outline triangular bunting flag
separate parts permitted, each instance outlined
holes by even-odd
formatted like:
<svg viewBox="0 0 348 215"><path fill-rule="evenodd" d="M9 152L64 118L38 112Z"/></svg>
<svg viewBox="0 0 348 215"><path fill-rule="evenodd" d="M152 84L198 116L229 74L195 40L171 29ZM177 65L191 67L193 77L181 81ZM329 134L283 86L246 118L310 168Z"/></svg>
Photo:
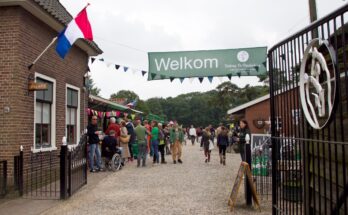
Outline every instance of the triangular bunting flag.
<svg viewBox="0 0 348 215"><path fill-rule="evenodd" d="M223 77L218 77L219 81L222 82L223 82Z"/></svg>
<svg viewBox="0 0 348 215"><path fill-rule="evenodd" d="M90 72L90 69L88 65L87 68L87 72Z"/></svg>
<svg viewBox="0 0 348 215"><path fill-rule="evenodd" d="M134 120L135 116L135 114L131 114L131 119Z"/></svg>
<svg viewBox="0 0 348 215"><path fill-rule="evenodd" d="M190 83L193 83L194 79L195 78L189 78Z"/></svg>
<svg viewBox="0 0 348 215"><path fill-rule="evenodd" d="M211 84L213 80L213 76L208 76L208 80L209 80Z"/></svg>
<svg viewBox="0 0 348 215"><path fill-rule="evenodd" d="M164 75L160 75L161 79L166 79L166 76Z"/></svg>
<svg viewBox="0 0 348 215"><path fill-rule="evenodd" d="M104 62L104 60L105 59L101 58L98 60Z"/></svg>
<svg viewBox="0 0 348 215"><path fill-rule="evenodd" d="M119 117L120 116L120 112L118 111L116 111L116 117Z"/></svg>
<svg viewBox="0 0 348 215"><path fill-rule="evenodd" d="M132 74L134 75L137 71L134 69L132 69Z"/></svg>
<svg viewBox="0 0 348 215"><path fill-rule="evenodd" d="M266 67L266 62L267 61L263 62L264 67Z"/></svg>
<svg viewBox="0 0 348 215"><path fill-rule="evenodd" d="M237 74L239 78L241 77L241 73L239 71Z"/></svg>
<svg viewBox="0 0 348 215"><path fill-rule="evenodd" d="M142 71L142 76L144 76L147 72L146 71Z"/></svg>
<svg viewBox="0 0 348 215"><path fill-rule="evenodd" d="M111 66L111 63L107 62L109 63L106 64L108 68Z"/></svg>
<svg viewBox="0 0 348 215"><path fill-rule="evenodd" d="M281 54L280 56L284 61L285 59L285 54Z"/></svg>
<svg viewBox="0 0 348 215"><path fill-rule="evenodd" d="M256 66L254 67L257 72L259 71L259 66Z"/></svg>
<svg viewBox="0 0 348 215"><path fill-rule="evenodd" d="M116 70L118 70L120 67L120 65L115 65Z"/></svg>
<svg viewBox="0 0 348 215"><path fill-rule="evenodd" d="M231 80L232 74L228 74L230 75L227 75L228 79Z"/></svg>
<svg viewBox="0 0 348 215"><path fill-rule="evenodd" d="M153 80L156 76L156 74L152 73L151 74L151 79Z"/></svg>
<svg viewBox="0 0 348 215"><path fill-rule="evenodd" d="M91 60L92 65L93 64L96 58L92 57Z"/></svg>
<svg viewBox="0 0 348 215"><path fill-rule="evenodd" d="M127 72L128 68L129 67L125 67L124 65L124 72Z"/></svg>
<svg viewBox="0 0 348 215"><path fill-rule="evenodd" d="M185 78L180 78L180 81L182 84Z"/></svg>
<svg viewBox="0 0 348 215"><path fill-rule="evenodd" d="M201 83L202 83L204 78L205 77L200 77L198 78L200 82Z"/></svg>
<svg viewBox="0 0 348 215"><path fill-rule="evenodd" d="M170 78L171 83L175 78L174 77L170 77Z"/></svg>

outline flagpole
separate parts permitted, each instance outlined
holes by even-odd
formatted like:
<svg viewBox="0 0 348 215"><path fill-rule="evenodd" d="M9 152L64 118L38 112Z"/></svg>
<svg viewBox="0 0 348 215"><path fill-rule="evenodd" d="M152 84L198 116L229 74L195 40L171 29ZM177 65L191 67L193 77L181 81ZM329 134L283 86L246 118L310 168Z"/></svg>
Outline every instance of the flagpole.
<svg viewBox="0 0 348 215"><path fill-rule="evenodd" d="M42 56L54 43L57 39L59 37L54 37L51 42L35 60L28 66L28 69L29 71Z"/></svg>

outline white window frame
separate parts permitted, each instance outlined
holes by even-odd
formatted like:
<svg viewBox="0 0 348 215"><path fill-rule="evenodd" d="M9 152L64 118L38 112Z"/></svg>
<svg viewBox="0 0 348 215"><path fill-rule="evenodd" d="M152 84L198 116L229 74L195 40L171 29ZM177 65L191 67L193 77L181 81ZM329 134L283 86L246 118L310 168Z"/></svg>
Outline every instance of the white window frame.
<svg viewBox="0 0 348 215"><path fill-rule="evenodd" d="M49 151L57 150L56 143L56 80L48 76L35 72L35 79L40 78L49 81L53 83L53 95L51 109L51 147L46 148L42 148L36 149L35 146L36 127L35 123L36 117L36 92L34 92L34 113L33 122L34 126L33 141L33 148L32 146L31 150L33 153Z"/></svg>
<svg viewBox="0 0 348 215"><path fill-rule="evenodd" d="M76 143L72 145L68 145L69 150L70 149L74 148L79 145L78 144L80 140L80 119L81 115L80 110L80 97L81 99L80 92L80 88L79 88L75 86L70 84L66 84L65 102L65 116L66 117L67 102L67 98L68 88L73 89L71 90L76 90L78 93L78 104L76 116L76 133L77 131L76 138ZM64 121L65 127L65 137L67 137L66 119L66 118L65 119Z"/></svg>

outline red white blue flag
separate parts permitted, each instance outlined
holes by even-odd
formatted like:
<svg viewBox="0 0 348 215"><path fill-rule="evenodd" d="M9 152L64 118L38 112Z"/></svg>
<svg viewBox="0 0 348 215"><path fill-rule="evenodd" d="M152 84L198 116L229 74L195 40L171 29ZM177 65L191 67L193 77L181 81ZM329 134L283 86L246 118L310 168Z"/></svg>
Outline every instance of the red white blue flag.
<svg viewBox="0 0 348 215"><path fill-rule="evenodd" d="M88 5L68 24L68 26L59 34L57 43L56 50L60 57L64 59L65 55L66 55L73 44L78 38L83 38L91 41L93 40L93 36L91 26L89 21L88 18L86 9Z"/></svg>

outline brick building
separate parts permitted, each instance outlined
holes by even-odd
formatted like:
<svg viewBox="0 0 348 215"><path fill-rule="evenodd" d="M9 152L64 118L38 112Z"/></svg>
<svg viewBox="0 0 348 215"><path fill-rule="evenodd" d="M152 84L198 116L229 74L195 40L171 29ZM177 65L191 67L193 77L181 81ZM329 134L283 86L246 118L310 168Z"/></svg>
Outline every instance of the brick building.
<svg viewBox="0 0 348 215"><path fill-rule="evenodd" d="M18 1L0 0L0 131L0 160L8 160L8 167L11 172L13 157L18 154L21 144L24 148L24 157L28 158L31 153L50 151L59 151L63 136L67 137L68 144L73 145L78 143L81 131L85 128L88 120L85 111L88 104L88 96L84 86L84 76L88 68L89 56L95 56L102 53L101 49L94 43L78 39L63 61L55 51L55 45L48 50L29 72L28 67L45 48L72 19L72 17L61 4L58 0L22 0ZM44 82L48 84L48 91L28 91L28 79L35 79L35 82Z"/></svg>
<svg viewBox="0 0 348 215"><path fill-rule="evenodd" d="M244 104L231 109L227 112L230 117L236 121L237 120L244 119L248 122L249 128L251 133L265 133L268 129L268 127L265 122L269 120L270 116L270 98L269 94L268 94Z"/></svg>

